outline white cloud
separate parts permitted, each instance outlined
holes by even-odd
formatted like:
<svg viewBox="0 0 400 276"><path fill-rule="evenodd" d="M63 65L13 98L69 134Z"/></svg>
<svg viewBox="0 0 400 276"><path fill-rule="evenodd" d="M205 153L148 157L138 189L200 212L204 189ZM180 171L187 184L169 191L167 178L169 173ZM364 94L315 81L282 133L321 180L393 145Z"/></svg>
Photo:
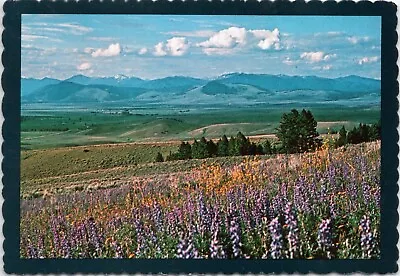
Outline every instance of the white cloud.
<svg viewBox="0 0 400 276"><path fill-rule="evenodd" d="M93 29L89 27L82 26L77 23L58 23L56 24L52 23L52 24L44 22L37 22L35 23L27 24L27 25L23 27L22 31L39 32L55 32L71 34L76 35L81 35L86 34L93 31Z"/></svg>
<svg viewBox="0 0 400 276"><path fill-rule="evenodd" d="M153 54L156 56L164 56L168 55L173 56L181 56L185 54L188 50L189 49L189 45L185 37L174 37L172 38L167 40L166 43L162 42L159 42L159 43L155 45Z"/></svg>
<svg viewBox="0 0 400 276"><path fill-rule="evenodd" d="M273 49L277 50L281 50L280 39L280 31L276 28L272 31L263 29L253 30L247 30L244 28L235 27L231 27L220 31L214 34L207 40L196 44L197 47L203 47L203 52L208 55L215 54L230 54L235 51L232 51L227 49L242 48L247 45L253 45L263 50Z"/></svg>
<svg viewBox="0 0 400 276"><path fill-rule="evenodd" d="M84 53L89 54L93 53L95 50L94 48L87 47L85 48L84 49Z"/></svg>
<svg viewBox="0 0 400 276"><path fill-rule="evenodd" d="M35 41L39 39L40 40L56 42L62 42L62 40L61 39L51 38L47 36L41 35L26 34L22 34L21 37L21 41L26 42L31 42Z"/></svg>
<svg viewBox="0 0 400 276"><path fill-rule="evenodd" d="M362 42L366 42L370 40L371 39L367 36L363 37L350 36L352 37L347 37L347 40L352 44L357 44Z"/></svg>
<svg viewBox="0 0 400 276"><path fill-rule="evenodd" d="M235 51L235 49L225 48L204 48L203 51L206 55L226 55L233 54Z"/></svg>
<svg viewBox="0 0 400 276"><path fill-rule="evenodd" d="M116 44L110 44L108 48L104 49L98 49L91 53L92 57L105 57L118 56L121 52L121 47L119 43L114 43Z"/></svg>
<svg viewBox="0 0 400 276"><path fill-rule="evenodd" d="M280 42L280 35L279 31L276 27L273 31L265 30L250 30L249 32L254 35L255 38L260 39L262 39L258 42L257 46L261 49L266 50L271 48L272 47L276 50L277 50L281 49Z"/></svg>
<svg viewBox="0 0 400 276"><path fill-rule="evenodd" d="M337 54L328 54L324 56L323 59L325 61L327 61L333 59L337 57Z"/></svg>
<svg viewBox="0 0 400 276"><path fill-rule="evenodd" d="M164 44L163 42L159 42L159 43L155 45L154 49L154 53L152 53L156 56L166 56L167 54L168 53L164 50L165 46L164 48Z"/></svg>
<svg viewBox="0 0 400 276"><path fill-rule="evenodd" d="M358 64L361 65L365 64L366 63L371 63L376 62L380 59L379 58L378 56L375 56L371 57L364 57L358 60Z"/></svg>
<svg viewBox="0 0 400 276"><path fill-rule="evenodd" d="M113 37L88 37L89 40L97 41L101 41L108 42L115 41L115 38Z"/></svg>
<svg viewBox="0 0 400 276"><path fill-rule="evenodd" d="M92 31L93 30L92 28L83 26L76 23L62 23L54 25L56 26L68 29L72 34L81 35L81 34L85 34Z"/></svg>
<svg viewBox="0 0 400 276"><path fill-rule="evenodd" d="M319 51L317 52L303 52L300 56L300 58L306 60L310 62L318 62L322 60L323 60L324 56L324 52Z"/></svg>
<svg viewBox="0 0 400 276"><path fill-rule="evenodd" d="M148 52L147 48L143 47L145 48L141 48L138 52L139 55L143 55L147 53Z"/></svg>
<svg viewBox="0 0 400 276"><path fill-rule="evenodd" d="M301 59L305 60L310 63L312 63L324 61L328 61L337 57L337 54L325 54L325 53L321 51L316 51L318 52L303 52L300 56Z"/></svg>
<svg viewBox="0 0 400 276"><path fill-rule="evenodd" d="M292 66L291 65L297 64L296 63L298 62L291 59L288 57L286 57L283 61L284 64Z"/></svg>
<svg viewBox="0 0 400 276"><path fill-rule="evenodd" d="M237 45L242 45L246 43L246 40L247 32L245 28L231 27L230 28L222 30L213 35L207 40L197 44L197 46L207 48L232 48L236 46Z"/></svg>
<svg viewBox="0 0 400 276"><path fill-rule="evenodd" d="M91 68L91 64L87 62L85 62L77 66L77 69L81 71L85 71L90 69Z"/></svg>
<svg viewBox="0 0 400 276"><path fill-rule="evenodd" d="M315 66L310 69L315 70L322 70L327 71L331 69L332 69L333 66L331 65L326 65L322 66Z"/></svg>
<svg viewBox="0 0 400 276"><path fill-rule="evenodd" d="M177 31L165 32L164 34L175 36L194 37L210 37L216 33L215 31L209 30L199 30L197 31L186 31L188 32L182 31Z"/></svg>

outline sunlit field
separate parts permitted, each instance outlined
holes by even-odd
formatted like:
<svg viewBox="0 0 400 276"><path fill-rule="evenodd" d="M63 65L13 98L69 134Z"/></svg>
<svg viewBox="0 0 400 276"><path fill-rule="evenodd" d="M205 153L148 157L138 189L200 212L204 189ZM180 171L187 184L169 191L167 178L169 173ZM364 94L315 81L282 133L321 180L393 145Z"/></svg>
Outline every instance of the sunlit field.
<svg viewBox="0 0 400 276"><path fill-rule="evenodd" d="M247 157L235 163L221 164L210 159L201 161L204 165L172 174L157 174L150 177L136 177L119 186L105 189L98 183L95 189L71 192L63 194L45 194L39 198L21 199L20 252L22 258L213 258L320 259L331 258L340 259L379 258L380 234L379 230L380 214L380 141L332 149L326 144L320 149L311 153L287 155L283 154L274 155L269 158Z"/></svg>

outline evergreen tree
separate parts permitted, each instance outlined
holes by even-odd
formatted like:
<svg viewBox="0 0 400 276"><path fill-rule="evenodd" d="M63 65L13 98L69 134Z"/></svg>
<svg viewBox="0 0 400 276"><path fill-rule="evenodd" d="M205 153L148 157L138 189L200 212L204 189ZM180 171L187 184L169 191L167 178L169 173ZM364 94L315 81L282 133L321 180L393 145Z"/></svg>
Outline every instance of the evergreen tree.
<svg viewBox="0 0 400 276"><path fill-rule="evenodd" d="M361 139L362 142L366 142L370 141L370 135L369 137L370 131L369 126L365 124L361 124L361 122L359 126L359 131Z"/></svg>
<svg viewBox="0 0 400 276"><path fill-rule="evenodd" d="M209 157L207 146L207 141L203 136L198 142L195 140L193 147L192 157L197 159L201 159Z"/></svg>
<svg viewBox="0 0 400 276"><path fill-rule="evenodd" d="M217 156L217 151L218 149L216 144L211 140L210 140L205 143L207 143L207 147L208 157L213 157Z"/></svg>
<svg viewBox="0 0 400 276"><path fill-rule="evenodd" d="M248 155L249 153L249 149L250 143L248 139L240 132L239 131L236 137L236 148L237 146L236 152L240 153L238 154L241 155Z"/></svg>
<svg viewBox="0 0 400 276"><path fill-rule="evenodd" d="M228 150L229 156L236 156L240 155L239 150L238 152L238 147L236 145L236 139L232 136L229 141L228 146Z"/></svg>
<svg viewBox="0 0 400 276"><path fill-rule="evenodd" d="M229 143L228 139L226 135L223 135L221 139L218 141L217 146L217 155L220 156L228 156L229 152L228 151L228 147Z"/></svg>
<svg viewBox="0 0 400 276"><path fill-rule="evenodd" d="M370 128L370 132L369 137L370 135L370 141L374 141L382 139L381 138L381 121L380 119L377 123L373 124Z"/></svg>
<svg viewBox="0 0 400 276"><path fill-rule="evenodd" d="M264 154L272 154L273 152L272 153L272 148L271 144L269 140L266 140L264 144L263 150Z"/></svg>
<svg viewBox="0 0 400 276"><path fill-rule="evenodd" d="M159 151L156 156L155 162L164 162L164 159L161 153Z"/></svg>
<svg viewBox="0 0 400 276"><path fill-rule="evenodd" d="M184 160L193 158L192 157L191 144L184 142L182 142L178 150L178 152L177 154L179 159Z"/></svg>
<svg viewBox="0 0 400 276"><path fill-rule="evenodd" d="M256 155L257 153L257 146L253 141L248 147L247 154L250 155Z"/></svg>
<svg viewBox="0 0 400 276"><path fill-rule="evenodd" d="M277 130L277 135L282 144L283 151L286 153L292 153L303 152L313 150L321 143L318 137L318 133L316 129L317 123L313 116L311 112L303 109L300 114L295 108L288 114L284 113L281 119L280 124Z"/></svg>
<svg viewBox="0 0 400 276"><path fill-rule="evenodd" d="M336 141L336 146L339 147L343 146L347 144L347 132L344 126L343 125L339 132L339 136L337 140Z"/></svg>
<svg viewBox="0 0 400 276"><path fill-rule="evenodd" d="M353 127L353 129L348 133L347 138L348 143L353 144L358 144L362 142L362 137L361 137L359 128Z"/></svg>
<svg viewBox="0 0 400 276"><path fill-rule="evenodd" d="M260 155L265 154L263 152L263 148L261 144L258 144L256 147L256 155Z"/></svg>

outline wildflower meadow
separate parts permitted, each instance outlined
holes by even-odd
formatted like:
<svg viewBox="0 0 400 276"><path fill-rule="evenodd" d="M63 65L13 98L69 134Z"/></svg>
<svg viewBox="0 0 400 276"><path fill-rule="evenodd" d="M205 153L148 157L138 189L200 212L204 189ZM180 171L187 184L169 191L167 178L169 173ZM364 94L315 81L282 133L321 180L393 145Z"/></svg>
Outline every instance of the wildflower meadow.
<svg viewBox="0 0 400 276"><path fill-rule="evenodd" d="M20 254L22 258L186 258L216 259L220 258L273 259L359 259L380 258L380 141L332 149L327 146L310 153L298 154L276 154L264 159L254 155L237 164L222 165L217 163L203 166L174 175L175 180L167 179L157 175L112 188L87 191L77 191L37 198L21 199Z"/></svg>

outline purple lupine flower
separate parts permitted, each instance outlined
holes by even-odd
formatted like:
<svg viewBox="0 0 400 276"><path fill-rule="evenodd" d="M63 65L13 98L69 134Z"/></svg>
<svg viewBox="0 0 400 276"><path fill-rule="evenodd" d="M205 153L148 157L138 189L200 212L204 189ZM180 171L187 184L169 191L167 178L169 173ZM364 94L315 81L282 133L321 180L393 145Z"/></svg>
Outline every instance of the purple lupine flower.
<svg viewBox="0 0 400 276"><path fill-rule="evenodd" d="M273 211L273 216L275 216L279 214L282 210L283 202L282 197L280 195L276 195L272 200L272 208L274 212Z"/></svg>
<svg viewBox="0 0 400 276"><path fill-rule="evenodd" d="M139 255L144 253L145 245L145 236L143 224L139 219L136 219L134 223L135 223L136 233L136 239L137 247L135 253L136 256L140 256Z"/></svg>
<svg viewBox="0 0 400 276"><path fill-rule="evenodd" d="M365 181L363 181L362 184L362 191L364 200L366 205L369 205L371 196L370 191L370 185Z"/></svg>
<svg viewBox="0 0 400 276"><path fill-rule="evenodd" d="M218 238L218 234L219 230L218 227L215 227L213 238L211 241L210 248L210 254L211 258L216 259L226 258L226 255L222 245L219 244Z"/></svg>
<svg viewBox="0 0 400 276"><path fill-rule="evenodd" d="M306 193L305 189L309 187L306 184L305 179L306 178L302 177L295 183L294 194L294 202L296 209L300 211L305 213L309 213L310 211L309 197L306 194Z"/></svg>
<svg viewBox="0 0 400 276"><path fill-rule="evenodd" d="M87 224L87 229L89 240L89 241L94 247L96 251L97 256L100 256L102 251L103 241L103 239L101 235L93 218L92 217L88 219Z"/></svg>
<svg viewBox="0 0 400 276"><path fill-rule="evenodd" d="M320 250L321 248L324 253L326 253L328 258L331 258L331 253L332 241L331 224L331 220L329 219L325 219L327 220L322 220L321 224L319 225L318 232L318 243Z"/></svg>
<svg viewBox="0 0 400 276"><path fill-rule="evenodd" d="M38 252L37 248L32 245L30 241L28 247L27 254L29 259L30 258L34 259L39 258Z"/></svg>
<svg viewBox="0 0 400 276"><path fill-rule="evenodd" d="M187 259L198 258L199 255L197 250L194 246L192 239L189 235L181 235L181 237L177 246L177 256L178 258Z"/></svg>
<svg viewBox="0 0 400 276"><path fill-rule="evenodd" d="M380 205L380 201L381 197L380 193L380 189L379 187L377 188L376 189L374 193L374 200L376 207L378 207L379 209Z"/></svg>
<svg viewBox="0 0 400 276"><path fill-rule="evenodd" d="M299 248L299 231L296 217L295 212L291 203L292 202L288 202L288 203L285 210L285 223L287 226L288 230L288 234L287 238L289 243L289 258L293 259L297 257Z"/></svg>
<svg viewBox="0 0 400 276"><path fill-rule="evenodd" d="M272 259L278 259L282 258L282 250L283 246L282 237L282 231L281 226L279 222L279 218L277 217L270 222L269 226L269 230L272 240L270 250Z"/></svg>
<svg viewBox="0 0 400 276"><path fill-rule="evenodd" d="M361 237L360 239L362 251L362 258L371 258L373 253L374 245L374 239L373 235L371 231L371 223L370 219L366 216L364 215L360 222Z"/></svg>
<svg viewBox="0 0 400 276"><path fill-rule="evenodd" d="M240 226L238 222L236 217L233 217L230 221L230 223L229 232L232 245L233 254L234 258L238 258L241 257L242 254L241 247L242 246L240 238Z"/></svg>
<svg viewBox="0 0 400 276"><path fill-rule="evenodd" d="M354 175L350 178L350 181L347 186L347 191L352 201L356 201L358 197L358 188L356 183L356 179Z"/></svg>
<svg viewBox="0 0 400 276"><path fill-rule="evenodd" d="M111 244L115 252L115 254L114 258L119 259L120 259L124 258L124 254L121 246L117 241L113 241Z"/></svg>
<svg viewBox="0 0 400 276"><path fill-rule="evenodd" d="M334 219L334 217L335 219L337 214L336 211L336 204L334 198L335 197L331 197L330 201L329 210L330 217Z"/></svg>
<svg viewBox="0 0 400 276"><path fill-rule="evenodd" d="M158 231L162 231L163 225L163 215L161 207L159 203L157 202L153 204L153 207L152 218L154 222L155 226L157 230Z"/></svg>
<svg viewBox="0 0 400 276"><path fill-rule="evenodd" d="M70 258L72 257L71 252L71 248L70 243L64 235L61 239L61 246L63 254L62 257L65 258Z"/></svg>
<svg viewBox="0 0 400 276"><path fill-rule="evenodd" d="M55 257L57 256L61 246L60 241L60 237L58 231L56 218L53 216L52 215L51 222L51 229L53 237L53 240L55 252L52 253L56 255L52 256Z"/></svg>
<svg viewBox="0 0 400 276"><path fill-rule="evenodd" d="M45 257L44 254L44 237L42 234L40 237L39 235L37 248L38 252L38 258L40 258L41 259Z"/></svg>

